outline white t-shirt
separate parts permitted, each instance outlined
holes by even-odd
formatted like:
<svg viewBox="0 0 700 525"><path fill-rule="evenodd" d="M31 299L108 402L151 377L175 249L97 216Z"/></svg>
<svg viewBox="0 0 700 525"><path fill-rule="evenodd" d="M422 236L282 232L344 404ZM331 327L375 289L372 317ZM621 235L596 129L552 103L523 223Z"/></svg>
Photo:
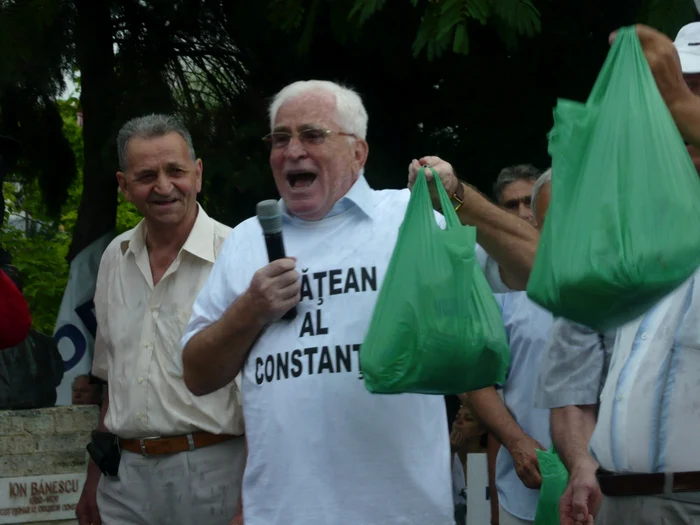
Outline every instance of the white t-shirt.
<svg viewBox="0 0 700 525"><path fill-rule="evenodd" d="M373 191L362 176L325 219L310 223L285 214L283 231L286 254L297 257L297 268L302 277L302 297L295 320L272 323L261 335L249 353L242 375L243 403L249 453L243 483L244 518L247 525L453 525L453 506L450 445L443 396L370 394L364 386L359 365L359 353L409 200L409 190ZM220 318L231 303L247 289L255 271L269 263L262 232L256 217L239 224L228 238L204 288L196 300L183 345L196 333ZM486 260L482 250L478 259Z"/></svg>

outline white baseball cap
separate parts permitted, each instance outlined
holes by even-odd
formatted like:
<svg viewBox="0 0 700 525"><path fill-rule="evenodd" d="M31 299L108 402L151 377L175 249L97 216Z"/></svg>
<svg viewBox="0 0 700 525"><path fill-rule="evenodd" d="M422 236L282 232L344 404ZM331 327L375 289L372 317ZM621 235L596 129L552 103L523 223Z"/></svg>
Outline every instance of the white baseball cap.
<svg viewBox="0 0 700 525"><path fill-rule="evenodd" d="M700 22L695 22L685 25L679 32L674 43L678 51L680 57L682 72L686 74L700 73Z"/></svg>

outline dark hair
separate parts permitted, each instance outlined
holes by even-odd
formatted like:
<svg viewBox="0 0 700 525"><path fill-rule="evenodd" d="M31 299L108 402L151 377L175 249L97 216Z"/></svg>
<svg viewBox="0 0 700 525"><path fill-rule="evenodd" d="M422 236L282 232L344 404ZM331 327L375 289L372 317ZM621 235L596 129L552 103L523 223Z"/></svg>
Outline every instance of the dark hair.
<svg viewBox="0 0 700 525"><path fill-rule="evenodd" d="M489 434L486 432L480 436L480 439L479 444L480 448L484 449L488 448L488 442Z"/></svg>
<svg viewBox="0 0 700 525"><path fill-rule="evenodd" d="M445 400L446 409L448 425L448 432L451 431L454 422L461 406L461 403L458 396L454 395L448 395L444 396Z"/></svg>
<svg viewBox="0 0 700 525"><path fill-rule="evenodd" d="M9 265L5 265L0 268L10 279L13 283L19 290L21 292L23 291L23 287L21 277L19 271L15 266Z"/></svg>
<svg viewBox="0 0 700 525"><path fill-rule="evenodd" d="M542 170L530 164L521 164L504 168L499 174L493 187L493 194L497 202L500 202L502 193L505 187L514 182L520 180L536 181L542 173Z"/></svg>

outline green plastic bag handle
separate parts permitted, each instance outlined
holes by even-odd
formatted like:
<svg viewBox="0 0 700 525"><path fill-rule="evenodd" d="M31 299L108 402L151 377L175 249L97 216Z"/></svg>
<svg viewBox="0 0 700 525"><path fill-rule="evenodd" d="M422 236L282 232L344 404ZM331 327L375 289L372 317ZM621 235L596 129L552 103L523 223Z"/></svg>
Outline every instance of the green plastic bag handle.
<svg viewBox="0 0 700 525"><path fill-rule="evenodd" d="M635 59L627 63L626 66L632 69L635 64L641 73L646 79L650 85L656 85L649 65L644 55L643 50L634 26L627 26L620 29L602 67L601 72L594 85L587 101L587 105L596 105L600 104L610 90L608 88L611 82L615 82L634 74L630 69L629 74L620 74L619 68L612 67L612 63L618 60L619 55L623 53L632 53Z"/></svg>
<svg viewBox="0 0 700 525"><path fill-rule="evenodd" d="M418 172L415 185L414 185L412 198L415 198L417 205L421 211L422 216L436 226L432 202L425 173L427 167L423 166ZM443 215L446 222L446 229L451 229L458 226L462 226L456 212L436 170L431 167L429 167L433 174L433 179L437 187L438 193Z"/></svg>

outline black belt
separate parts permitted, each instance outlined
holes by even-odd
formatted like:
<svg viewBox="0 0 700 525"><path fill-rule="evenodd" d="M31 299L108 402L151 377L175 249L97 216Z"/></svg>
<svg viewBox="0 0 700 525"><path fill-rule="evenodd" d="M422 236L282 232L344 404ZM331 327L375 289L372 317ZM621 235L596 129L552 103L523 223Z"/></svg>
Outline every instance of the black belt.
<svg viewBox="0 0 700 525"><path fill-rule="evenodd" d="M602 493L607 496L659 495L671 492L700 492L700 472L656 473L642 474L638 473L620 474L607 471L600 469L596 475Z"/></svg>

